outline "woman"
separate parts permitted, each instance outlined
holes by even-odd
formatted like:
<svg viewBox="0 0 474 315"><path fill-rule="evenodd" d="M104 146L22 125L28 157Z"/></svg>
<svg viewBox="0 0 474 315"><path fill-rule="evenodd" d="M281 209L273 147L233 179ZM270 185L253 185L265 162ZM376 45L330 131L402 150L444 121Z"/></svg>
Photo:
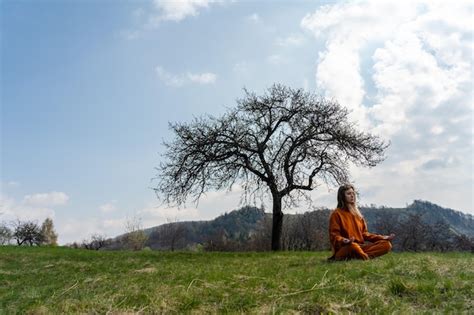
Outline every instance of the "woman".
<svg viewBox="0 0 474 315"><path fill-rule="evenodd" d="M333 260L361 259L366 260L383 255L390 251L392 246L390 242L395 236L394 234L387 236L368 233L366 223L362 215L356 205L356 194L353 186L349 184L339 187L337 198L338 201L337 208L331 213L329 225L329 236L333 252L333 256L328 259ZM365 240L373 243L371 244L365 244Z"/></svg>

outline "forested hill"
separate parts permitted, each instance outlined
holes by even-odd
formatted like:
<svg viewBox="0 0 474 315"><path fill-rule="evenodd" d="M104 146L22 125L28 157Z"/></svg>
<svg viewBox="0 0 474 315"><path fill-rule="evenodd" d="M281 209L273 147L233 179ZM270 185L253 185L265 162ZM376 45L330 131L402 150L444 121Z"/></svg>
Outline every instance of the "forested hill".
<svg viewBox="0 0 474 315"><path fill-rule="evenodd" d="M472 215L451 209L442 207L427 201L416 200L405 208L375 207L361 207L361 210L371 230L377 229L377 222L394 219L401 221L411 216L420 216L423 222L432 225L442 222L445 222L454 231L459 234L465 234L474 238L474 218Z"/></svg>
<svg viewBox="0 0 474 315"><path fill-rule="evenodd" d="M159 249L172 247L181 248L192 246L196 244L202 244L213 238L226 238L236 240L245 240L256 231L264 218L267 214L261 209L255 207L247 206L219 216L213 220L207 221L194 221L169 223L154 227L145 230L145 233L149 235L148 246L153 249Z"/></svg>
<svg viewBox="0 0 474 315"><path fill-rule="evenodd" d="M144 230L149 237L146 246L155 249L184 249L204 245L215 249L248 250L264 250L270 244L271 228L271 215L256 207L247 206L222 215L210 221L194 221L169 223ZM474 237L474 219L472 215L441 207L430 202L418 200L404 208L394 208L382 206L364 206L360 208L367 222L369 231L382 234L394 233L399 236L394 244L395 248L418 250L418 244L424 244L422 249L435 250L439 247L443 250L444 240L454 243L461 237L469 243L469 239ZM327 233L330 209L323 209L299 214L285 214L282 240L285 249L328 249L329 245Z"/></svg>

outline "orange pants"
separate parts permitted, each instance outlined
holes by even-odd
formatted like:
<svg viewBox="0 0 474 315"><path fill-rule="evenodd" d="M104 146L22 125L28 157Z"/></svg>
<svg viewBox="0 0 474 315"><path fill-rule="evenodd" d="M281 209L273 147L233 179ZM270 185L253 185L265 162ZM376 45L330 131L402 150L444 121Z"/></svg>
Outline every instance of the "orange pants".
<svg viewBox="0 0 474 315"><path fill-rule="evenodd" d="M380 240L371 244L363 245L356 243L352 243L344 246L339 249L336 253L334 257L336 260L359 259L367 260L373 258L384 255L390 251L392 247L390 241L384 240Z"/></svg>

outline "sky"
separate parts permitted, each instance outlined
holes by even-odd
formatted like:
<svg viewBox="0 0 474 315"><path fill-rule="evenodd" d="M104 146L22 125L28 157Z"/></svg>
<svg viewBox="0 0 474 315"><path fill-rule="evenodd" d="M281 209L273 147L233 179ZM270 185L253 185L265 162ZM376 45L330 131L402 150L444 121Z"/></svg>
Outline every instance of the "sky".
<svg viewBox="0 0 474 315"><path fill-rule="evenodd" d="M374 168L351 167L352 181L359 192L359 203L403 207L417 200L427 200L441 206L473 214L473 43L473 3L469 1L245 1L179 0L106 1L76 0L65 1L1 0L1 160L0 223L20 219L41 222L47 217L52 218L61 244L84 240L97 233L109 237L124 233L126 221L139 219L145 228L172 221L208 220L242 206L239 186L229 192L211 190L197 205L190 202L180 209L161 204L154 194L156 170L164 150L162 143L173 138L168 122L186 122L203 115L219 116L233 106L246 88L260 95L275 82L334 99L350 110L350 118L357 128L378 135L391 143L384 162ZM313 206L335 208L337 187L321 185L311 193ZM304 203L297 208L284 210L287 214L312 210Z"/></svg>

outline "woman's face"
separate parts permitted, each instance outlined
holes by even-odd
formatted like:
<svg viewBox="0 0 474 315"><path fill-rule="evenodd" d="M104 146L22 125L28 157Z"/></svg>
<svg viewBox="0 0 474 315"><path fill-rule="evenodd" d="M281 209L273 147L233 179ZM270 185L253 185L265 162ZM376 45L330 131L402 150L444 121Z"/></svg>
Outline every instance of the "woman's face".
<svg viewBox="0 0 474 315"><path fill-rule="evenodd" d="M356 196L354 190L351 188L349 188L349 189L345 191L345 202L348 204L355 204L356 200Z"/></svg>

